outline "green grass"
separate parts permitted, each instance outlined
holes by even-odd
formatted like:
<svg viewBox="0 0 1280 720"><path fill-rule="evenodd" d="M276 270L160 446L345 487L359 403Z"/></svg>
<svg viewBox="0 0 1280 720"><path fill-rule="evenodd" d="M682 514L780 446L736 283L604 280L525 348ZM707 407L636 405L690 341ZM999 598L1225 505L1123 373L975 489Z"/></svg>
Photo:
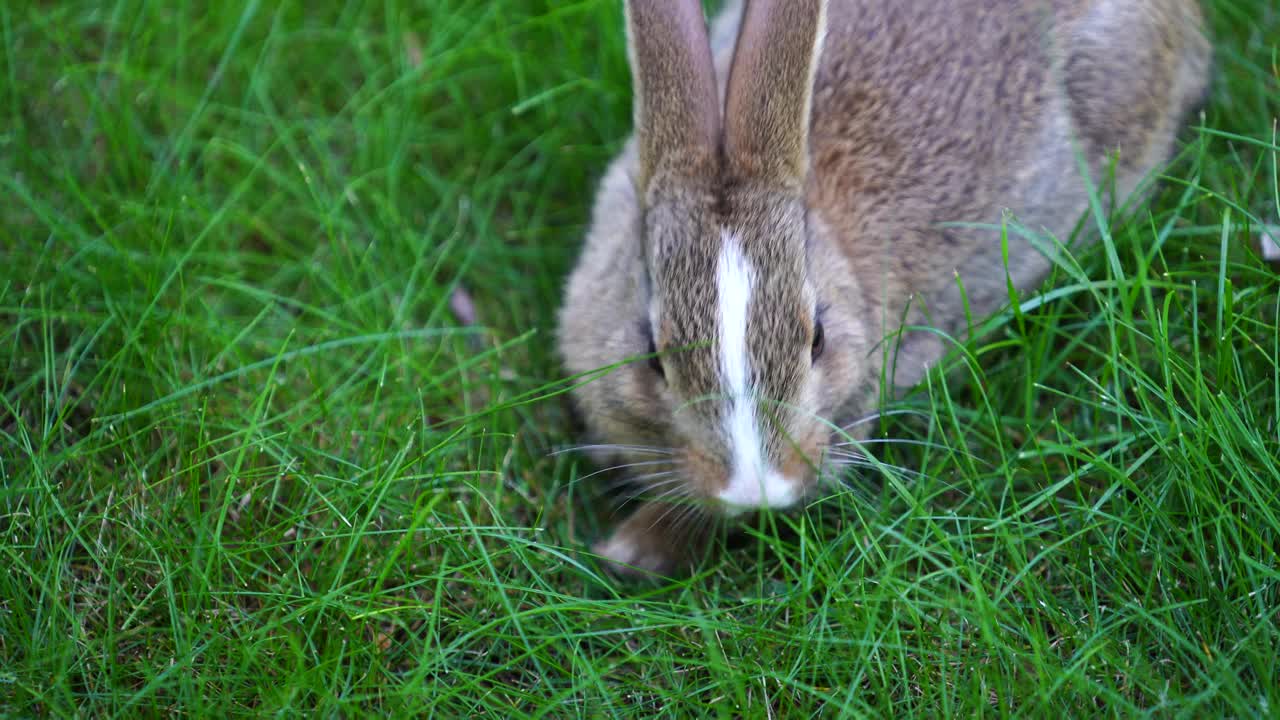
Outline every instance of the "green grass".
<svg viewBox="0 0 1280 720"><path fill-rule="evenodd" d="M0 715L383 715L538 717L1080 716L1255 717L1280 714L1280 330L1280 278L1253 250L1258 223L1280 217L1275 116L1280 112L1280 14L1270 0L1208 0L1219 49L1213 97L1154 201L1106 222L1106 241L1071 260L894 409L879 433L920 443L879 445L881 459L922 473L853 480L850 492L793 515L768 517L691 579L659 585L615 585L582 552L613 512L578 456L550 453L574 440L550 337L560 286L580 240L594 181L628 130L629 92L617 3L508 0L190 3L153 0L0 3L0 577ZM474 297L485 330L465 329L448 306L456 287Z"/></svg>

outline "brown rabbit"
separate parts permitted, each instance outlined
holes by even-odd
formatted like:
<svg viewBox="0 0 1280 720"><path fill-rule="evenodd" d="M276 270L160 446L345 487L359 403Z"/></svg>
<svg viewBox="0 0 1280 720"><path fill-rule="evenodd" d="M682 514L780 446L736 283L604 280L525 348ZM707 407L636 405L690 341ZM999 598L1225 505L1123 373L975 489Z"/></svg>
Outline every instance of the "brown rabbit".
<svg viewBox="0 0 1280 720"><path fill-rule="evenodd" d="M618 568L665 573L698 546L696 539L712 520L753 509L793 507L841 466L829 451L836 429L875 410L884 374L900 386L915 384L944 351L936 332L905 333L894 346L881 341L908 323L962 333L966 310L980 317L1008 302L1007 282L1030 289L1051 267L1036 243L1010 234L1007 265L1003 262L999 224L1009 214L1023 227L1065 242L1088 208L1088 182L1113 177L1115 197L1124 198L1171 156L1178 125L1205 93L1211 52L1195 0L754 0L729 3L708 32L698 0L628 0L626 26L634 89L635 136L603 178L581 260L569 279L558 341L567 369L576 374L626 363L574 391L602 461L635 468L651 496L595 550Z"/></svg>

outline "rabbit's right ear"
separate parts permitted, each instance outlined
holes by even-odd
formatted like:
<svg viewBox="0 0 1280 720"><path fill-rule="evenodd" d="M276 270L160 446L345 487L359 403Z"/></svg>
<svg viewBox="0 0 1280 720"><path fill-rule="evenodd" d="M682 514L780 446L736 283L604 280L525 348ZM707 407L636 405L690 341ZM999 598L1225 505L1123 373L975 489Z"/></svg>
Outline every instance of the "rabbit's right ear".
<svg viewBox="0 0 1280 720"><path fill-rule="evenodd" d="M633 82L633 114L639 148L640 184L643 194L653 177L667 173L689 174L715 160L720 130L720 108L707 29L699 0L626 0L626 21L628 50Z"/></svg>
<svg viewBox="0 0 1280 720"><path fill-rule="evenodd" d="M727 82L724 141L729 167L734 174L797 189L803 185L808 167L808 135L814 78L825 34L827 0L747 0Z"/></svg>

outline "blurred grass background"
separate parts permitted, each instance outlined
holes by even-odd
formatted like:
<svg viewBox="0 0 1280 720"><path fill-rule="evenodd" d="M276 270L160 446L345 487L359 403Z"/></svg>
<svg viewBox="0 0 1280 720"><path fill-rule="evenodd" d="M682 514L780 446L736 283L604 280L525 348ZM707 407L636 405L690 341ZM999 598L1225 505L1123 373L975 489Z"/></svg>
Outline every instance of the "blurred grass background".
<svg viewBox="0 0 1280 720"><path fill-rule="evenodd" d="M595 181L629 130L629 95L619 4L608 0L169 2L16 2L0 4L0 554L0 716L381 715L544 717L1052 716L1263 717L1277 713L1280 504L1280 279L1255 253L1259 226L1280 216L1277 164L1279 11L1271 0L1206 1L1218 48L1213 95L1153 203L1113 219L1108 242L1082 253L896 407L879 432L923 444L884 444L882 459L921 474L855 479L850 492L793 515L767 518L693 579L660 585L615 585L582 550L609 522L613 506L580 477L592 471L575 455L550 453L574 441L550 337L561 284L579 244ZM471 297L482 328L471 326L449 301Z"/></svg>

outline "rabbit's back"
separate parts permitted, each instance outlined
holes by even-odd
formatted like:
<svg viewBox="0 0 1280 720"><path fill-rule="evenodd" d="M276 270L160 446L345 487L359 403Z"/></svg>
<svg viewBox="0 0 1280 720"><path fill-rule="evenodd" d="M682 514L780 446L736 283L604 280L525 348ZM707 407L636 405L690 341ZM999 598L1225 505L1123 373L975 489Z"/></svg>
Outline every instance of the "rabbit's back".
<svg viewBox="0 0 1280 720"><path fill-rule="evenodd" d="M970 309L977 317L995 309L1008 296L997 233L962 226L999 223L1005 210L1012 211L1021 226L1066 240L1088 204L1088 185L1078 172L1083 156L1096 182L1102 182L1114 152L1117 196L1124 197L1169 157L1180 122L1205 93L1210 52L1195 0L830 0L822 55L815 79L811 117L808 199L833 242L843 250L868 296L925 300L932 324L954 331L963 318L955 277L961 275ZM731 2L712 30L712 45L723 90L741 3ZM1049 268L1044 256L1024 248L1010 253L1009 270L1019 287L1033 285Z"/></svg>

